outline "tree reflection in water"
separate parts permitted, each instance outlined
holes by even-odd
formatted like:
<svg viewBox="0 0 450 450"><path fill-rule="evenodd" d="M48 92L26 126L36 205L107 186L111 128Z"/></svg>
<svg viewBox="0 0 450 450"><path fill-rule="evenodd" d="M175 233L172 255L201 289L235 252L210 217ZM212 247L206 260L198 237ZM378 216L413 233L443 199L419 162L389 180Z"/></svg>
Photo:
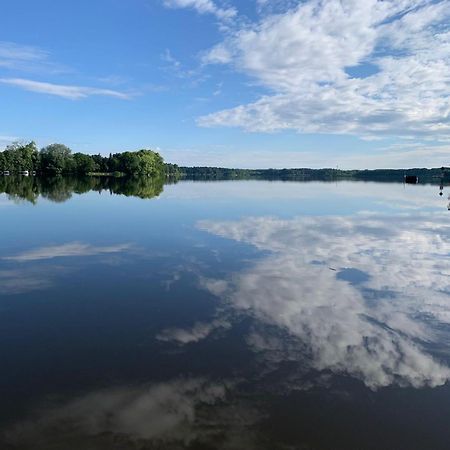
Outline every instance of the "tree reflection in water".
<svg viewBox="0 0 450 450"><path fill-rule="evenodd" d="M4 193L8 195L9 199L15 201L25 201L36 204L40 197L57 203L61 203L70 199L73 194L83 194L92 191L102 192L103 191L108 191L112 194L130 196L145 199L153 198L159 196L163 191L164 184L171 183L171 179L160 178L138 177L44 177L25 177L3 176L0 179L0 193Z"/></svg>

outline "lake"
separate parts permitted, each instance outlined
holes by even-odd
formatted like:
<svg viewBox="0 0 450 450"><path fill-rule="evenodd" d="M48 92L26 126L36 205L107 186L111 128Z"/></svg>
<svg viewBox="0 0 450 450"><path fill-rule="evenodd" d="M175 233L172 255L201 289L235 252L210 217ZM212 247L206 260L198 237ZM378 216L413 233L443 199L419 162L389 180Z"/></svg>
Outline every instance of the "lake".
<svg viewBox="0 0 450 450"><path fill-rule="evenodd" d="M447 194L439 198L437 186L387 183L242 181L184 182L160 186L148 181L50 180L38 181L31 178L5 182L0 197L0 449L90 450L105 449L448 449L450 440L450 223Z"/></svg>

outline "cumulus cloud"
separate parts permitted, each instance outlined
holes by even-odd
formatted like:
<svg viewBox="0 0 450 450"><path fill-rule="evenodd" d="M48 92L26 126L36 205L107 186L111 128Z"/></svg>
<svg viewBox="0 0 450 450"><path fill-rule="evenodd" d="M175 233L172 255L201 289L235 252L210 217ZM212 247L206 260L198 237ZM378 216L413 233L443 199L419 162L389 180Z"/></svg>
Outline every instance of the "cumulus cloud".
<svg viewBox="0 0 450 450"><path fill-rule="evenodd" d="M204 64L226 64L232 62L232 55L230 51L223 45L218 45L203 55L202 60Z"/></svg>
<svg viewBox="0 0 450 450"><path fill-rule="evenodd" d="M450 227L426 217L395 217L362 216L353 218L341 217L315 217L286 220L271 218L251 218L236 222L203 222L198 225L210 233L253 245L262 250L272 252L271 256L263 258L252 267L232 276L222 294L232 308L286 333L297 340L296 346L290 345L286 357L303 355L304 363L317 370L349 375L361 380L372 389L390 385L435 386L444 384L450 377L450 368L432 356L430 349L439 344L438 324L449 324L450 273L448 268ZM211 282L213 289L218 280L207 280L203 283L208 290ZM352 282L351 278L355 273L364 275ZM265 349L254 345L256 352Z"/></svg>
<svg viewBox="0 0 450 450"><path fill-rule="evenodd" d="M114 90L91 87L58 84L31 80L20 78L0 78L0 83L18 87L28 91L51 95L60 97L72 100L76 100L92 96L105 96L112 97L124 100L131 98L131 95L126 93Z"/></svg>
<svg viewBox="0 0 450 450"><path fill-rule="evenodd" d="M373 0L362 2L354 0L307 0L281 14L266 15L258 23L238 29L215 47L204 58L204 62L233 64L236 69L255 79L270 92L253 102L203 116L198 120L201 126L238 126L250 131L267 132L290 129L308 133L340 133L368 136L390 135L409 136L433 135L448 138L450 134L450 104L448 94L450 86L450 34L448 25L450 17L450 1L413 0L389 1Z"/></svg>
<svg viewBox="0 0 450 450"><path fill-rule="evenodd" d="M237 12L235 8L230 7L226 8L220 8L216 3L211 0L164 0L164 5L171 8L190 8L195 10L201 14L211 14L215 16L219 19L224 20L230 19L236 16Z"/></svg>
<svg viewBox="0 0 450 450"><path fill-rule="evenodd" d="M114 253L126 251L130 249L131 245L126 243L107 246L94 246L86 243L78 242L73 242L60 245L49 246L43 247L28 251L23 252L16 255L1 257L5 260L20 262L26 262L64 257L70 257L89 256Z"/></svg>

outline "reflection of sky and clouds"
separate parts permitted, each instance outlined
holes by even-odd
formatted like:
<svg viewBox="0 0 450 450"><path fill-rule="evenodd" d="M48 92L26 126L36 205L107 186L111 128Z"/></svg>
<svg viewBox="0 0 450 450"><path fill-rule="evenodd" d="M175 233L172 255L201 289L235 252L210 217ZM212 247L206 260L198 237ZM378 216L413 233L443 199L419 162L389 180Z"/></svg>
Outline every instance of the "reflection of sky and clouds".
<svg viewBox="0 0 450 450"><path fill-rule="evenodd" d="M256 211L258 215L265 211L264 205L269 206L275 213L290 214L294 212L310 214L314 212L320 215L338 213L345 214L366 208L372 211L391 211L395 214L402 210L432 210L445 208L447 203L444 199L438 196L439 189L436 185L413 186L396 183L352 182L341 181L337 183L323 182L316 181L303 183L276 181L227 181L208 183L206 187L203 183L193 182L184 182L182 188L177 185L166 186L161 196L163 199L176 200L200 200L208 205L211 200L227 206L227 212L233 211L232 203L236 209L243 205L250 211Z"/></svg>
<svg viewBox="0 0 450 450"><path fill-rule="evenodd" d="M256 246L272 253L244 271L233 275L217 289L217 280L207 281L203 284L217 294L224 296L232 307L269 325L275 325L300 340L313 368L351 375L362 380L368 386L374 388L394 384L418 386L443 384L450 375L448 365L433 357L427 349L439 345L440 327L450 325L449 292L450 227L442 223L442 216L397 216L358 215L351 217L312 217L284 220L273 218L250 218L235 222L201 222L199 226L210 233Z"/></svg>
<svg viewBox="0 0 450 450"><path fill-rule="evenodd" d="M25 445L36 449L63 448L103 449L120 448L165 448L178 449L195 444L215 448L217 441L223 441L223 433L233 425L235 432L227 436L229 448L245 448L250 438L236 432L241 427L241 431L253 419L246 409L244 418L239 416L239 408L234 406L234 418L229 412L224 402L227 392L227 383L214 383L202 378L184 378L143 386L100 390L90 393L62 406L57 406L40 411L37 418L18 424L7 432L7 441L21 449ZM228 420L223 422L217 420L221 413ZM144 443L151 441L155 447L143 447ZM210 415L214 409L214 418Z"/></svg>
<svg viewBox="0 0 450 450"><path fill-rule="evenodd" d="M71 242L58 245L50 245L22 251L16 254L1 256L0 261L3 260L3 264L0 268L0 294L18 294L40 290L44 290L49 288L55 283L57 276L70 274L74 269L73 265L67 263L67 258L82 258L102 256L111 256L130 251L132 247L129 243L103 246L97 246L81 242ZM59 260L59 265L51 262L55 259ZM41 261L45 263L50 260L50 264L41 265ZM82 261L86 264L86 259ZM60 262L65 260L66 263Z"/></svg>
<svg viewBox="0 0 450 450"><path fill-rule="evenodd" d="M438 198L436 186L409 186L369 183L291 183L254 181L250 182L188 183L166 186L157 201L94 192L73 196L65 203L10 204L2 218L0 256L0 350L4 369L0 374L2 402L0 409L0 443L16 448L59 449L218 448L286 449L291 448L361 449L383 429L384 448L390 448L392 435L416 444L418 434L432 429L435 440L415 448L437 448L450 437L440 419L450 414L448 398L450 317L449 296L450 229L445 199ZM360 417L360 445L349 444L346 428L354 430L355 417ZM327 445L316 445L326 430L334 430ZM424 400L436 414L419 415ZM388 434L387 416L397 432ZM307 434L316 428L319 438Z"/></svg>
<svg viewBox="0 0 450 450"><path fill-rule="evenodd" d="M92 256L122 252L127 250L130 248L130 244L122 244L107 246L96 246L80 242L74 242L58 245L53 245L22 252L16 255L6 256L2 257L4 260L20 262L25 262L51 259L69 257Z"/></svg>
<svg viewBox="0 0 450 450"><path fill-rule="evenodd" d="M62 268L53 266L51 269L33 268L26 268L4 269L0 269L0 294L19 294L32 291L40 290L44 290L48 288L52 285L52 279Z"/></svg>

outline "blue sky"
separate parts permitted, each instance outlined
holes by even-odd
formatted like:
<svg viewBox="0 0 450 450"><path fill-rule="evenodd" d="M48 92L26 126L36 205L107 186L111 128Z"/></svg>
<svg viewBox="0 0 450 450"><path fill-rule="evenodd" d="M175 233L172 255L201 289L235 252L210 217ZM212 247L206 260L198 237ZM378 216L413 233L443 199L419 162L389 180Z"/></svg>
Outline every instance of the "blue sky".
<svg viewBox="0 0 450 450"><path fill-rule="evenodd" d="M231 167L327 167L360 168L450 165L450 1L414 0L303 0L94 0L62 1L4 0L1 5L0 54L0 149L13 140L35 139L39 145L63 141L75 151L105 153L142 148L155 148L169 161L185 165L219 165Z"/></svg>

